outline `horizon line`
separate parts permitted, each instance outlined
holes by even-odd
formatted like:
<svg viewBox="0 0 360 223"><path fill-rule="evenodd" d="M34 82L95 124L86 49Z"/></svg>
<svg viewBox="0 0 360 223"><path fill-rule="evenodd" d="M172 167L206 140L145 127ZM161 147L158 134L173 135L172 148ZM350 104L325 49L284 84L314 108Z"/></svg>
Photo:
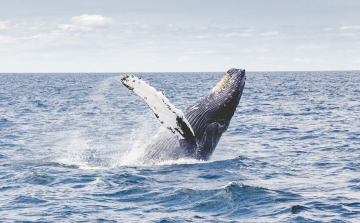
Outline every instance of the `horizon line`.
<svg viewBox="0 0 360 223"><path fill-rule="evenodd" d="M105 74L128 73L218 73L227 72L225 71L129 71L109 72L102 71L100 72L0 72L0 74L94 74L98 73ZM340 71L360 71L360 70L280 70L260 71L248 71L245 69L246 72L251 72L249 73L256 72L321 72Z"/></svg>

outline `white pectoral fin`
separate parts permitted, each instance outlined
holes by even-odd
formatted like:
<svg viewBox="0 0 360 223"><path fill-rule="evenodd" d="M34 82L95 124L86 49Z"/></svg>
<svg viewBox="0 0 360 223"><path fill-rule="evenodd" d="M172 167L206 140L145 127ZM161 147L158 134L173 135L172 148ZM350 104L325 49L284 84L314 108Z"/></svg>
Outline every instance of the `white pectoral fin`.
<svg viewBox="0 0 360 223"><path fill-rule="evenodd" d="M154 87L150 87L148 83L133 75L125 75L121 80L122 84L135 93L146 102L162 125L176 135L178 139L185 139L192 143L195 143L195 136L192 128L181 110L175 108L164 95L162 92L158 92Z"/></svg>

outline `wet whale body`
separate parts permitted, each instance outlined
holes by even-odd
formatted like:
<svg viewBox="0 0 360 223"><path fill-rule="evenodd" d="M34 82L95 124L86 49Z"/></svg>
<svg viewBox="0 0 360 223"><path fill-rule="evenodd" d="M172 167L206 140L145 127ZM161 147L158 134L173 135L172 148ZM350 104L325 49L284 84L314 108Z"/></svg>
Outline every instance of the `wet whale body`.
<svg viewBox="0 0 360 223"><path fill-rule="evenodd" d="M122 84L139 96L146 102L164 128L165 130L161 131L147 144L140 162L146 164L151 164L169 160L174 160L182 158L192 158L200 160L208 160L214 151L222 135L227 129L241 98L246 79L245 70L231 68L218 84L205 96L183 110L179 110L172 105L162 92L158 92L146 82L140 78L133 75L126 75L121 80Z"/></svg>

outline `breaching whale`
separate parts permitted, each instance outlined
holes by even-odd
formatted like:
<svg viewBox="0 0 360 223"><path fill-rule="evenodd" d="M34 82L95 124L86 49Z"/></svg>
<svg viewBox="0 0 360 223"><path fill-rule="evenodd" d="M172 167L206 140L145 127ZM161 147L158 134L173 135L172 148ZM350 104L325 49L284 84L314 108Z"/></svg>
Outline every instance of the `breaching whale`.
<svg viewBox="0 0 360 223"><path fill-rule="evenodd" d="M242 95L246 78L244 69L237 69L231 68L218 84L205 96L183 110L180 110L170 103L163 93L158 91L140 78L133 75L127 75L121 78L121 83L143 99L154 113L159 122L168 130L160 131L146 146L144 155L141 163L148 164L156 163L168 160L174 160L187 157L202 160L208 160L214 151L222 135L227 129Z"/></svg>

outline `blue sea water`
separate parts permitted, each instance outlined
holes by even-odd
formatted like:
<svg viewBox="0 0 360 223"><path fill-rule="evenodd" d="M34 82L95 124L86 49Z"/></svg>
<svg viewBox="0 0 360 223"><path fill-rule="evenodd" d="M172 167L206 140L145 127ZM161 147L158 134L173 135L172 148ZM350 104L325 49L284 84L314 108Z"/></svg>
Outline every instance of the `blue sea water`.
<svg viewBox="0 0 360 223"><path fill-rule="evenodd" d="M120 83L123 74L0 74L0 221L5 222L360 222L360 71L326 71L320 72L248 72L246 85L241 101L228 129L223 135L210 161L199 161L188 159L169 161L150 166L138 165L136 159L141 148L157 131L160 125L144 102ZM141 77L163 92L177 108L184 108L206 94L226 73L136 73Z"/></svg>

